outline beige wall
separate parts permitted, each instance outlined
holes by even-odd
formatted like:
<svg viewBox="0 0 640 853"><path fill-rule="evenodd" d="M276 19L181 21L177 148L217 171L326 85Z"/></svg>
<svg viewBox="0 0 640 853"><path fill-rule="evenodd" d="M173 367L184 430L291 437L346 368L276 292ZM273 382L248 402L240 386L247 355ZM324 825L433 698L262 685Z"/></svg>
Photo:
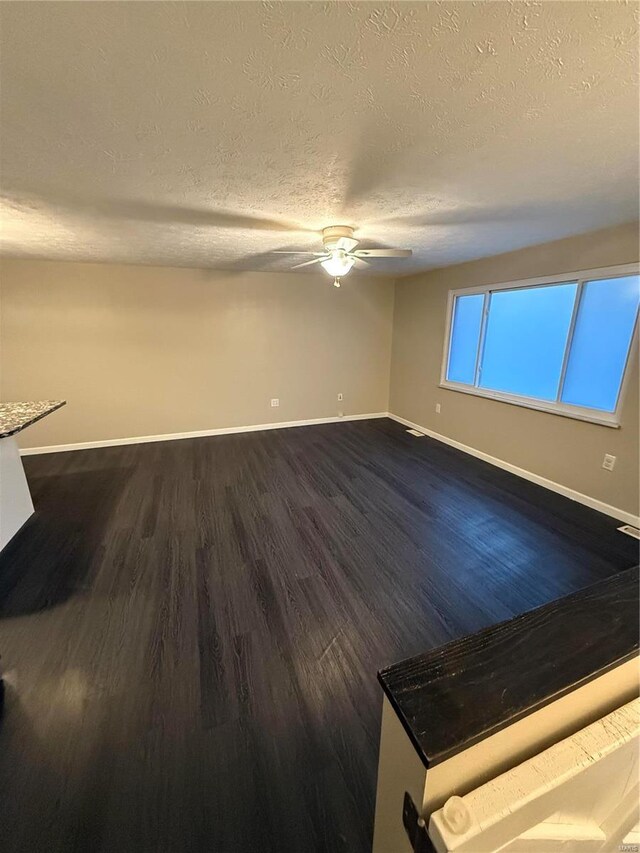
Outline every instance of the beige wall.
<svg viewBox="0 0 640 853"><path fill-rule="evenodd" d="M638 383L637 348L618 430L438 388L448 289L636 261L639 255L637 225L628 225L435 271L398 281L395 287L389 280L351 276L339 291L323 276L265 273L218 273L192 269L2 259L0 267L0 400L66 398L69 406L21 434L22 447L41 446L336 416L340 408L347 414L389 411L498 458L631 513L638 513ZM613 473L600 468L605 451L618 457ZM280 397L280 408L270 408L270 397ZM435 402L441 402L441 415L435 415Z"/></svg>
<svg viewBox="0 0 640 853"><path fill-rule="evenodd" d="M338 291L324 274L223 273L189 269L2 259L0 299L0 398L4 400L66 398L68 406L21 434L21 446L40 446L335 416L341 408L346 415L387 411L393 303L393 282L354 275ZM270 408L271 397L280 397L280 408ZM337 403L337 392L344 393L344 403Z"/></svg>
<svg viewBox="0 0 640 853"><path fill-rule="evenodd" d="M396 287L391 376L390 411L405 418L465 444L628 512L638 514L638 361L637 342L623 406L621 429L614 429L439 388L448 290L638 261L638 224L631 224L434 271L398 281ZM613 473L601 468L604 452L618 456ZM435 403L441 402L441 414L435 414Z"/></svg>

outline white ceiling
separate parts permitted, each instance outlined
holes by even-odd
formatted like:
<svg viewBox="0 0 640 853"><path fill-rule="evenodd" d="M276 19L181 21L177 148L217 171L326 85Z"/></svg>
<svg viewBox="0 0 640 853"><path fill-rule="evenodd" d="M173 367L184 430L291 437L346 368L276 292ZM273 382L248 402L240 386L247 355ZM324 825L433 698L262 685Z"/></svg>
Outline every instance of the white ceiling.
<svg viewBox="0 0 640 853"><path fill-rule="evenodd" d="M2 116L3 252L17 256L253 269L287 269L295 259L268 255L275 248L319 249L318 229L327 224L353 224L364 244L414 248L413 259L379 263L375 269L396 274L449 264L635 219L638 211L637 3L599 2L256 3L252 2L2 2Z"/></svg>

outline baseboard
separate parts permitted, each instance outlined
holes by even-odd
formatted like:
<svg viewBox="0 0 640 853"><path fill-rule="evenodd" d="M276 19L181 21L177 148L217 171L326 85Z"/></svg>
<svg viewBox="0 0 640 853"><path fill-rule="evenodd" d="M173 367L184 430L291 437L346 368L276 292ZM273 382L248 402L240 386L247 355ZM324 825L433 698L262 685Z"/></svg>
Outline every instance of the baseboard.
<svg viewBox="0 0 640 853"><path fill-rule="evenodd" d="M58 445L24 448L19 452L23 456L82 450L136 444L178 440L240 433L298 427L347 421L365 420L388 417L388 412L379 412L302 420L222 428L178 433L142 436Z"/></svg>
<svg viewBox="0 0 640 853"><path fill-rule="evenodd" d="M388 417L397 422L421 432L430 437L527 480L600 512L636 527L640 527L640 517L579 492L534 473L457 441L392 413L388 413Z"/></svg>
<svg viewBox="0 0 640 853"><path fill-rule="evenodd" d="M439 441L577 502L636 527L640 527L640 517L616 507L610 505L467 445L390 412L379 412L362 414L242 426L179 433L132 437L99 441L28 448L21 449L20 453L24 456L145 443L167 441L277 429L389 417L393 420L406 426L417 430Z"/></svg>

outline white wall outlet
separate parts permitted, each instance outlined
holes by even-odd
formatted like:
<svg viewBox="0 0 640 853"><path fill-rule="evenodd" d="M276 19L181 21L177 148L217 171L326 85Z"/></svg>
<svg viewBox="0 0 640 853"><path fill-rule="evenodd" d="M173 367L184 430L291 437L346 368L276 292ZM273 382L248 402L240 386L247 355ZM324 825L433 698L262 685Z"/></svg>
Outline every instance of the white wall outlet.
<svg viewBox="0 0 640 853"><path fill-rule="evenodd" d="M271 407L279 407L279 398L272 398L270 402Z"/></svg>
<svg viewBox="0 0 640 853"><path fill-rule="evenodd" d="M337 398L338 401L343 401L343 393L338 393Z"/></svg>
<svg viewBox="0 0 640 853"><path fill-rule="evenodd" d="M440 403L436 403L435 406L435 410L436 414L440 414L441 410L441 405Z"/></svg>
<svg viewBox="0 0 640 853"><path fill-rule="evenodd" d="M616 456L609 454L605 454L603 459L602 468L603 468L611 472L614 468L616 460Z"/></svg>

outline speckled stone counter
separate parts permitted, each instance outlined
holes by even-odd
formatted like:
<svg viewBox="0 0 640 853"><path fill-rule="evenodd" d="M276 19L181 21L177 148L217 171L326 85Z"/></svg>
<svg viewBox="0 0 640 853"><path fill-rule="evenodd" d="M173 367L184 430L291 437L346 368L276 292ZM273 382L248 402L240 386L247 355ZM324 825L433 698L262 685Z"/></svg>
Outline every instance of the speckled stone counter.
<svg viewBox="0 0 640 853"><path fill-rule="evenodd" d="M53 401L25 401L0 403L0 551L4 548L34 512L34 509L15 435L22 430L65 405L65 400Z"/></svg>
<svg viewBox="0 0 640 853"><path fill-rule="evenodd" d="M49 414L65 405L65 400L45 401L12 402L0 403L0 438L4 438L15 434Z"/></svg>

